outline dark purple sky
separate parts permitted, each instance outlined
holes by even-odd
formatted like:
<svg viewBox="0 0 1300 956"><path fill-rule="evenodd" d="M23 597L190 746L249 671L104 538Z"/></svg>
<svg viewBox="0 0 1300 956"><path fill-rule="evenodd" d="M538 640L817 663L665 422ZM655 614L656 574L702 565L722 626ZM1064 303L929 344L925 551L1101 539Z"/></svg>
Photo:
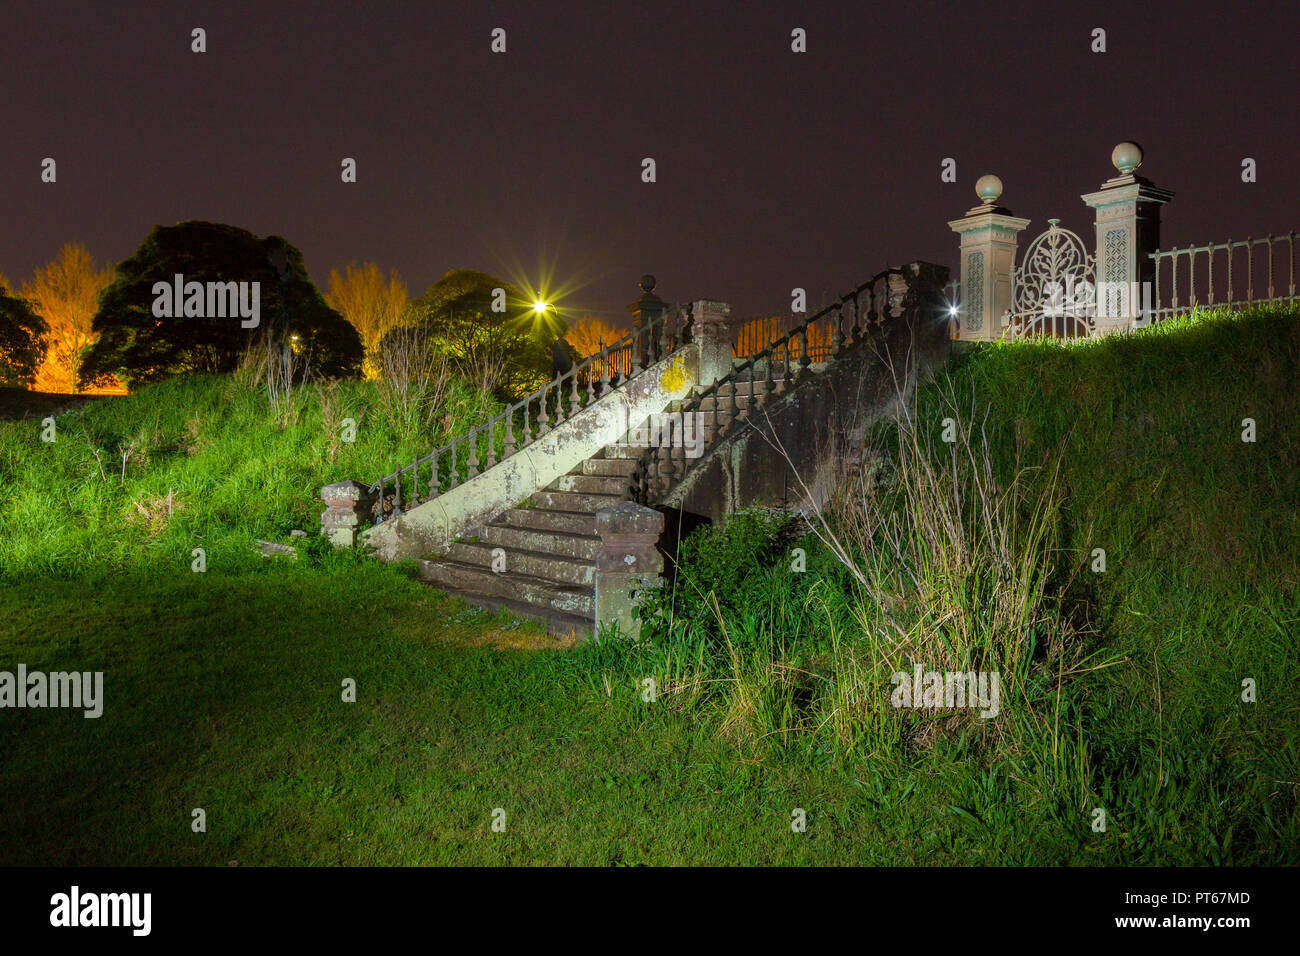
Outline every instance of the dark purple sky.
<svg viewBox="0 0 1300 956"><path fill-rule="evenodd" d="M976 203L972 183L985 171L1002 176L1005 204L1032 221L1025 240L1043 230L1050 215L1089 238L1092 218L1078 198L1114 174L1108 156L1116 142L1135 138L1147 151L1141 172L1178 194L1165 211L1164 244L1219 241L1294 229L1300 216L1300 128L1295 3L1078 4L715 2L149 3L7 3L0 17L3 124L0 270L19 282L70 240L83 241L98 259L117 262L131 253L153 225L200 217L283 236L302 249L317 284L351 260L398 268L416 296L448 268L463 266L535 279L551 261L557 282L586 285L562 302L567 311L621 314L643 271L656 273L664 299L720 298L741 314L788 310L791 287L806 287L814 305L888 265L919 258L955 266L957 240L945 224ZM1247 155L1258 161L1259 182L1242 184L1239 163ZM340 160L356 157L359 183L340 183ZM208 53L190 53L190 29L207 29ZM807 29L809 53L790 53L792 28ZM38 181L45 156L58 160L58 184ZM508 53L490 53L490 30L507 29ZM1108 53L1089 52L1092 28L1107 29ZM957 159L958 183L940 183L942 158ZM640 162L657 160L658 183L641 183Z"/></svg>

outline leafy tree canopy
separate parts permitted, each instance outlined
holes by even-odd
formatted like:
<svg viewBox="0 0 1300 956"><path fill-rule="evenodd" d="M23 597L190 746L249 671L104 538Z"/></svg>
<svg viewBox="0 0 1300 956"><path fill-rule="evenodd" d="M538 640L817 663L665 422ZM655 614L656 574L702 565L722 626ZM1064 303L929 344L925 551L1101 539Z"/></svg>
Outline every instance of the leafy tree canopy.
<svg viewBox="0 0 1300 956"><path fill-rule="evenodd" d="M0 283L0 386L13 387L26 387L31 384L44 357L48 338L48 326L44 319L37 315L25 299L12 295L5 283Z"/></svg>
<svg viewBox="0 0 1300 956"><path fill-rule="evenodd" d="M187 372L232 372L246 347L269 332L277 341L289 336L299 357L314 372L332 377L359 374L363 348L356 330L325 302L306 272L301 252L279 236L260 238L246 230L222 224L193 220L166 227L156 226L132 256L118 265L116 280L102 293L92 329L100 338L87 350L81 369L81 380L91 383L115 374L132 386ZM207 290L203 309L191 309L189 301L171 303L171 315L154 315L159 296L154 283L173 284L177 274L186 283L199 282ZM228 307L224 316L219 314L227 283L249 283L246 299L251 303L252 283L257 282L259 325L245 329L240 311Z"/></svg>
<svg viewBox="0 0 1300 956"><path fill-rule="evenodd" d="M467 377L495 383L497 391L513 397L537 387L551 375L550 344L565 332L566 326L552 308L537 314L532 299L510 283L489 274L470 269L454 269L445 274L409 306L406 322L426 329Z"/></svg>

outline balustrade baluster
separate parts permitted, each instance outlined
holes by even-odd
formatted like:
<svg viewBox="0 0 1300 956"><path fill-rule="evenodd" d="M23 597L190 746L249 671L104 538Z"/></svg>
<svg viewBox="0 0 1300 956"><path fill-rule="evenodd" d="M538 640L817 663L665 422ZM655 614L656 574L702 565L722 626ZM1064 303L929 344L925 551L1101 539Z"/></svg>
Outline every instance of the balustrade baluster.
<svg viewBox="0 0 1300 956"><path fill-rule="evenodd" d="M566 419L563 400L563 386L562 382L563 376L560 376L551 384L554 391L555 413L553 427L563 423Z"/></svg>
<svg viewBox="0 0 1300 956"><path fill-rule="evenodd" d="M1268 297L1271 304L1274 299L1273 252L1273 236L1270 232L1267 237L1268 257Z"/></svg>
<svg viewBox="0 0 1300 956"><path fill-rule="evenodd" d="M1247 303L1253 303L1253 243L1252 239L1249 235L1246 241L1248 277Z"/></svg>
<svg viewBox="0 0 1300 956"><path fill-rule="evenodd" d="M506 430L503 445L503 451L502 460L512 457L516 451L516 444L513 429L513 415L514 409L508 409L505 416Z"/></svg>
<svg viewBox="0 0 1300 956"><path fill-rule="evenodd" d="M1226 248L1228 264L1228 275L1227 304L1233 303L1233 245L1230 239L1226 244Z"/></svg>
<svg viewBox="0 0 1300 956"><path fill-rule="evenodd" d="M651 449L647 449L642 458L644 475L643 490L648 503L655 494L659 486L659 465L657 456Z"/></svg>
<svg viewBox="0 0 1300 956"><path fill-rule="evenodd" d="M457 488L460 483L458 472L457 449L460 439L452 442L450 446L451 452L451 457L449 481L449 489Z"/></svg>
<svg viewBox="0 0 1300 956"><path fill-rule="evenodd" d="M1155 287L1155 308L1157 317L1159 317L1160 311L1161 290L1160 281L1160 270L1161 256L1157 255L1155 258L1154 283Z"/></svg>
<svg viewBox="0 0 1300 956"><path fill-rule="evenodd" d="M831 337L831 348L830 353L831 357L838 356L842 350L844 343L844 336L842 331L843 311L845 304L845 299L841 298L839 307L834 314L834 324L833 333Z"/></svg>
<svg viewBox="0 0 1300 956"><path fill-rule="evenodd" d="M1178 262L1177 249L1173 246L1173 254L1171 258L1172 282L1172 304L1173 310L1176 314L1178 307L1178 288L1177 279L1178 273L1177 266Z"/></svg>
<svg viewBox="0 0 1300 956"><path fill-rule="evenodd" d="M438 470L440 451L435 451L432 456L430 486L430 498L436 498L440 492L440 480Z"/></svg>
<svg viewBox="0 0 1300 956"><path fill-rule="evenodd" d="M800 330L799 335L801 352L799 361L800 369L800 374L806 373L811 364L811 358L809 353L808 330L808 326L804 325Z"/></svg>
<svg viewBox="0 0 1300 956"><path fill-rule="evenodd" d="M730 431L731 424L735 417L734 396L734 389L727 383L715 384L715 402L722 404L723 426L724 431Z"/></svg>
<svg viewBox="0 0 1300 956"><path fill-rule="evenodd" d="M549 384L541 391L540 398L540 409L536 417L537 427L536 437L540 438L546 434L549 430L548 424L550 420L547 410L546 403L546 397L550 386Z"/></svg>
<svg viewBox="0 0 1300 956"><path fill-rule="evenodd" d="M572 373L570 395L569 417L571 418L578 413L581 407L579 399L578 388L578 367L575 363Z"/></svg>
<svg viewBox="0 0 1300 956"><path fill-rule="evenodd" d="M1293 300L1296 296L1295 273L1295 231L1288 235L1290 269L1289 274L1290 278L1289 291L1289 297Z"/></svg>
<svg viewBox="0 0 1300 956"><path fill-rule="evenodd" d="M659 464L658 471L659 482L657 490L661 497L670 490L675 469L672 457L672 419L670 415L665 415L661 417L662 426L658 436L659 444L657 455Z"/></svg>
<svg viewBox="0 0 1300 956"><path fill-rule="evenodd" d="M467 480L476 477L479 473L478 467L479 461L477 451L477 441L480 429L476 428L469 433L468 441L469 445L469 456L467 460Z"/></svg>

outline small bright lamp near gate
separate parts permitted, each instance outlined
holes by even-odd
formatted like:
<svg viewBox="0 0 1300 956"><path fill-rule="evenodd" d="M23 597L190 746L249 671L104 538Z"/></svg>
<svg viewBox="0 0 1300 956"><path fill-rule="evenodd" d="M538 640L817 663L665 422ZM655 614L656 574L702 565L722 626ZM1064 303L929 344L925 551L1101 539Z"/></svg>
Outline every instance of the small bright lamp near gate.
<svg viewBox="0 0 1300 956"><path fill-rule="evenodd" d="M543 314L548 309L548 303L537 299L533 304L533 311L539 315Z"/></svg>

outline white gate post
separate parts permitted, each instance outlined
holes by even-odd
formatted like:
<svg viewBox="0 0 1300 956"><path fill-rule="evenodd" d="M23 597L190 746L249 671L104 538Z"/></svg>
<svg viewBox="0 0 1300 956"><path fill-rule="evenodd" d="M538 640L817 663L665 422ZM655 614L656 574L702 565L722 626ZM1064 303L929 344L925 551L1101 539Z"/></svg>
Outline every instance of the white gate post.
<svg viewBox="0 0 1300 956"><path fill-rule="evenodd" d="M996 175L982 176L976 183L976 191L983 204L970 209L963 217L947 223L960 237L960 315L956 337L960 340L988 340L1001 338L1002 318L1010 307L1012 298L1011 272L1015 261L1018 233L1028 226L1030 220L1014 217L1009 209L994 204L1002 192L1002 183Z"/></svg>
<svg viewBox="0 0 1300 956"><path fill-rule="evenodd" d="M1096 335L1146 325L1150 318L1144 312L1155 302L1154 266L1148 255L1159 248L1160 209L1175 194L1132 172L1142 164L1143 152L1137 144L1125 141L1114 148L1111 159L1119 175L1107 180L1097 192L1081 195L1082 200L1096 212L1096 242L1097 316L1094 324Z"/></svg>

